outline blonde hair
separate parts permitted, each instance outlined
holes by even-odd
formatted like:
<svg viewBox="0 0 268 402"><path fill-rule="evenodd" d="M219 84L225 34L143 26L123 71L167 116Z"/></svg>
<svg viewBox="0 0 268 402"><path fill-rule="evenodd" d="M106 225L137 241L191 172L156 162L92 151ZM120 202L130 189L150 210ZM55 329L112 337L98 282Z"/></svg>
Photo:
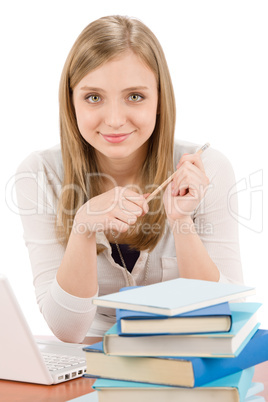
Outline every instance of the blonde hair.
<svg viewBox="0 0 268 402"><path fill-rule="evenodd" d="M149 192L148 185L157 185L164 181L173 170L173 148L175 124L175 102L173 88L166 60L160 44L152 32L139 20L123 16L107 16L94 21L85 28L75 42L66 60L62 73L59 92L61 149L62 153L64 173L61 195L59 200L57 216L57 233L66 245L71 232L73 220L76 212L87 200L101 193L101 177L94 148L84 140L79 131L72 99L72 91L85 75L113 58L130 50L140 57L154 73L158 84L159 98L159 105L155 128L149 140L148 154L141 172L145 192ZM139 218L136 225L126 236L127 244L139 250L147 249L152 250L160 239L164 232L166 217L161 197L150 202L150 212L143 217ZM142 230L146 223L147 231Z"/></svg>

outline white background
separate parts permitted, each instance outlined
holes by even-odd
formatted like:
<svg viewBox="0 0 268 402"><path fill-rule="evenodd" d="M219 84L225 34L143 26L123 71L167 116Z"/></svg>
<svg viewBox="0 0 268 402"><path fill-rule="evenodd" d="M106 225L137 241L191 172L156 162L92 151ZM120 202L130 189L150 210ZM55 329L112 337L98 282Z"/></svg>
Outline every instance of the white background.
<svg viewBox="0 0 268 402"><path fill-rule="evenodd" d="M1 68L1 192L1 272L7 275L33 332L37 334L51 334L36 305L30 265L27 250L24 244L21 222L15 211L16 200L12 198L12 178L19 163L32 151L49 147L59 142L58 113L58 84L63 64L74 41L85 26L92 21L105 15L118 14L133 16L142 20L157 36L164 49L171 73L176 96L177 110L176 138L201 143L210 142L213 147L223 152L230 160L235 171L239 192L239 221L241 252L245 283L256 287L257 296L250 299L262 302L263 306L259 315L263 328L268 328L268 299L267 278L268 264L267 251L268 247L267 192L268 159L267 155L268 107L268 1L204 0L190 1L139 1L100 0L96 1L75 0L15 1L1 2L0 12Z"/></svg>

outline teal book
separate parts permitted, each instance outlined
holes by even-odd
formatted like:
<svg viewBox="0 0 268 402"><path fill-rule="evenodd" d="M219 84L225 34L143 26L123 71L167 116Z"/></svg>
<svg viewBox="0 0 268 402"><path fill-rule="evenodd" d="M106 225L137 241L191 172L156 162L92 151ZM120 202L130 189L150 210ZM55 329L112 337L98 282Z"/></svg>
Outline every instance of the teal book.
<svg viewBox="0 0 268 402"><path fill-rule="evenodd" d="M230 330L232 322L232 315L228 302L199 309L173 316L168 316L122 309L116 309L116 316L118 332L119 334L140 335L145 335L160 334L165 335L170 334L189 333L226 332Z"/></svg>
<svg viewBox="0 0 268 402"><path fill-rule="evenodd" d="M232 315L232 327L229 332L207 333L198 334L146 335L133 336L119 335L116 324L109 329L105 334L103 340L103 345L104 353L109 355L126 356L184 356L213 357L233 357L238 355L249 340L255 333L260 325L257 320L257 311L262 303L230 303L230 308Z"/></svg>
<svg viewBox="0 0 268 402"><path fill-rule="evenodd" d="M201 308L210 306L237 299L242 298L255 294L255 289L247 286L208 281L180 278L172 280L158 283L146 286L129 289L124 291L98 297L93 299L93 304L104 307L117 308L170 316L183 313Z"/></svg>
<svg viewBox="0 0 268 402"><path fill-rule="evenodd" d="M173 387L143 383L104 379L97 379L92 387L98 391L99 402L116 402L125 400L129 402L146 402L151 401L158 402L178 400L185 402L191 402L195 401L202 402L239 402L245 400L248 390L250 389L254 372L254 367L252 367L206 384L200 387L195 388Z"/></svg>

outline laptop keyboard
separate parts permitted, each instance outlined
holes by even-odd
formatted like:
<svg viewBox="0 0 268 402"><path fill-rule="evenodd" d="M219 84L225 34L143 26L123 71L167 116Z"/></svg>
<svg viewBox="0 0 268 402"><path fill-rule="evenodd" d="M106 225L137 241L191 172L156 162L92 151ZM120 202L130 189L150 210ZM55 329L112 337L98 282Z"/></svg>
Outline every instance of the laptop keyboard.
<svg viewBox="0 0 268 402"><path fill-rule="evenodd" d="M45 363L49 371L53 371L60 370L65 368L67 369L71 369L80 364L86 364L86 359L80 357L67 355L48 353L42 353Z"/></svg>

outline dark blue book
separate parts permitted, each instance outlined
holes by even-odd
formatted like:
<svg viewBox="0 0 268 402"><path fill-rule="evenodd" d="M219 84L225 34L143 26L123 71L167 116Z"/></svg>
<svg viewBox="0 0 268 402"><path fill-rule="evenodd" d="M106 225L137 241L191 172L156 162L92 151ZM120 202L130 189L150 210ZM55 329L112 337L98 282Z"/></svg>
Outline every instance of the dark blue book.
<svg viewBox="0 0 268 402"><path fill-rule="evenodd" d="M176 315L172 317L163 315L120 309L116 309L117 329L119 335L123 334L134 335L145 335L160 334L164 335L171 334L182 334L217 332L227 332L231 329L232 319L231 311L228 302L219 304Z"/></svg>
<svg viewBox="0 0 268 402"><path fill-rule="evenodd" d="M126 357L105 355L103 351L103 343L101 342L95 344L84 348L86 352L87 366L87 376L122 380L129 381L144 382L174 386L197 387L220 378L240 371L268 360L268 330L258 330L252 338L248 342L238 356L231 358L208 358L186 357Z"/></svg>

